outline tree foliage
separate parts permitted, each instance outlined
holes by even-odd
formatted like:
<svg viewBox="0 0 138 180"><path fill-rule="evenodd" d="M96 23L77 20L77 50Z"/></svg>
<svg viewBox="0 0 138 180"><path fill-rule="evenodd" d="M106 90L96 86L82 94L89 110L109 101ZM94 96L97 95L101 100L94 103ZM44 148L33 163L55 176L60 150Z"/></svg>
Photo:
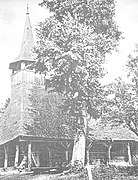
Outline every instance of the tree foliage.
<svg viewBox="0 0 138 180"><path fill-rule="evenodd" d="M5 104L4 105L0 110L0 117L4 114L10 102L10 98L7 98Z"/></svg>
<svg viewBox="0 0 138 180"><path fill-rule="evenodd" d="M127 127L137 135L138 135L138 120L137 122L138 116L138 48L136 45L136 48L133 54L129 55L129 61L128 61L126 66L127 68L128 82L122 82L124 81L120 78L114 83L108 86L108 93L109 95L104 109L103 118L106 121L104 122L109 122L114 125L118 125L122 124Z"/></svg>
<svg viewBox="0 0 138 180"><path fill-rule="evenodd" d="M30 102L30 106L29 110L32 120L31 124L26 124L26 127L25 127L28 133L28 134L33 135L44 137L68 137L70 136L68 132L68 129L66 125L66 117L62 115L61 111L58 106L61 102L61 98L56 94L49 94L43 90L38 88L33 88L29 98Z"/></svg>
<svg viewBox="0 0 138 180"><path fill-rule="evenodd" d="M68 116L73 127L77 128L83 128L84 122L84 117L83 110L85 105L86 114L95 119L99 118L101 115L101 109L103 101L103 90L99 80L104 76L104 71L102 66L105 60L105 55L117 47L121 34L114 20L115 12L115 5L114 0L45 0L41 4L41 6L47 7L52 14L49 18L39 24L37 31L38 40L35 49L37 62L34 66L37 71L42 72L50 76L46 81L46 88L52 88L52 90L65 97L63 107L62 105L63 110Z"/></svg>

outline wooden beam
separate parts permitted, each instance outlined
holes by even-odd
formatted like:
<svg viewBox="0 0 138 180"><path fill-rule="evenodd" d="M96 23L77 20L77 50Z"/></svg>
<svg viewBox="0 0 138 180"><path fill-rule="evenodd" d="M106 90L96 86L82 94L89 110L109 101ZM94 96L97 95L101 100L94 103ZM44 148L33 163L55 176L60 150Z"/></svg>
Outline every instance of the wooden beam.
<svg viewBox="0 0 138 180"><path fill-rule="evenodd" d="M36 167L38 167L38 166L35 154L32 154L32 159Z"/></svg>
<svg viewBox="0 0 138 180"><path fill-rule="evenodd" d="M7 144L4 148L4 156L5 154L4 161L4 168L7 168L8 166L8 149Z"/></svg>
<svg viewBox="0 0 138 180"><path fill-rule="evenodd" d="M62 143L64 142L60 142L61 145L66 149L67 149L67 145L65 144Z"/></svg>
<svg viewBox="0 0 138 180"><path fill-rule="evenodd" d="M46 148L49 150L49 166L52 167L52 153L50 148Z"/></svg>
<svg viewBox="0 0 138 180"><path fill-rule="evenodd" d="M110 162L111 158L111 152L112 144L110 144L108 148L108 164Z"/></svg>
<svg viewBox="0 0 138 180"><path fill-rule="evenodd" d="M132 165L132 160L131 151L130 144L129 141L127 145L128 155L128 160L130 165Z"/></svg>
<svg viewBox="0 0 138 180"><path fill-rule="evenodd" d="M39 152L38 150L36 153L36 158L38 166L39 168L40 164L39 153Z"/></svg>
<svg viewBox="0 0 138 180"><path fill-rule="evenodd" d="M90 143L89 144L87 148L89 150L91 147L93 143L92 142Z"/></svg>
<svg viewBox="0 0 138 180"><path fill-rule="evenodd" d="M71 144L71 142L67 142L66 145L67 143L67 148L68 150Z"/></svg>
<svg viewBox="0 0 138 180"><path fill-rule="evenodd" d="M16 145L15 154L15 159L14 166L17 167L19 162L19 145Z"/></svg>
<svg viewBox="0 0 138 180"><path fill-rule="evenodd" d="M68 150L65 151L66 162L68 165L69 161L69 154Z"/></svg>
<svg viewBox="0 0 138 180"><path fill-rule="evenodd" d="M28 170L31 170L32 160L32 145L30 141L28 144Z"/></svg>
<svg viewBox="0 0 138 180"><path fill-rule="evenodd" d="M64 143L69 142L73 142L73 139L68 139L64 138L66 139L54 138L44 138L40 137L28 136L20 136L19 142L20 140L22 142L23 141L38 142L66 142Z"/></svg>

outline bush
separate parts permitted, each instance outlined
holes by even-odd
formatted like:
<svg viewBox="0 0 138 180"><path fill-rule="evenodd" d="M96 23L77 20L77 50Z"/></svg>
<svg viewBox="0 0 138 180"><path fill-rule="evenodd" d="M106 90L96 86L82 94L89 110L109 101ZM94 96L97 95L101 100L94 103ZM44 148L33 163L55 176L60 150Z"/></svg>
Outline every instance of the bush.
<svg viewBox="0 0 138 180"><path fill-rule="evenodd" d="M92 170L93 180L130 180L135 179L134 175L132 178L132 176L128 176L128 173L126 168L118 168L114 166L109 166L101 165L103 166L98 166L93 168Z"/></svg>
<svg viewBox="0 0 138 180"><path fill-rule="evenodd" d="M103 165L99 166L96 166L93 168L92 169L93 180L134 180L137 178L134 176L128 176L128 174L126 168L118 168L114 166L108 166ZM88 177L86 170L87 169L78 169L78 167L80 166L76 165L76 169L74 166L75 171L74 172L70 172L68 175L56 176L55 178L51 177L51 180L89 180Z"/></svg>
<svg viewBox="0 0 138 180"><path fill-rule="evenodd" d="M67 176L60 176L53 178L49 179L52 180L88 180L87 174L84 172L80 172L82 173L74 174L74 173L66 175Z"/></svg>

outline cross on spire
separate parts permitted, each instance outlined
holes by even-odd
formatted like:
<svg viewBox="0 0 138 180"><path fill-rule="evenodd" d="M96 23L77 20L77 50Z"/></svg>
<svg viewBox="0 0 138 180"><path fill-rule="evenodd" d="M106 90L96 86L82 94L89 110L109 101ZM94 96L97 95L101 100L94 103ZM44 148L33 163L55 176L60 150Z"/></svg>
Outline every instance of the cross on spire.
<svg viewBox="0 0 138 180"><path fill-rule="evenodd" d="M29 15L29 7L27 3L27 10L26 14Z"/></svg>

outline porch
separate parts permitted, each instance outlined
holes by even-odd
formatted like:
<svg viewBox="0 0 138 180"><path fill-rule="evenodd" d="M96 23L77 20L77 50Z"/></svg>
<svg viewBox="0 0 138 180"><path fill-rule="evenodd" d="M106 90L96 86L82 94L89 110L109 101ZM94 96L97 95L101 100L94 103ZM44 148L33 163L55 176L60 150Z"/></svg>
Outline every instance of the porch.
<svg viewBox="0 0 138 180"><path fill-rule="evenodd" d="M73 144L73 140L72 139L52 138L36 137L32 136L18 136L18 137L0 146L0 167L5 169L11 167L17 168L19 169L21 168L30 170L33 168L40 168L40 167L44 169L44 167L49 169L50 168L61 168L67 164L68 164L71 159L72 153Z"/></svg>
<svg viewBox="0 0 138 180"><path fill-rule="evenodd" d="M135 162L134 161L137 161L138 163L138 158L136 159L136 158L138 154L138 142L137 142L133 140L116 140L112 141L106 140L96 140L98 141L89 142L87 146L87 157L88 163L92 165L93 164L97 163L100 164L102 163L106 165L125 166L130 166L134 165Z"/></svg>

